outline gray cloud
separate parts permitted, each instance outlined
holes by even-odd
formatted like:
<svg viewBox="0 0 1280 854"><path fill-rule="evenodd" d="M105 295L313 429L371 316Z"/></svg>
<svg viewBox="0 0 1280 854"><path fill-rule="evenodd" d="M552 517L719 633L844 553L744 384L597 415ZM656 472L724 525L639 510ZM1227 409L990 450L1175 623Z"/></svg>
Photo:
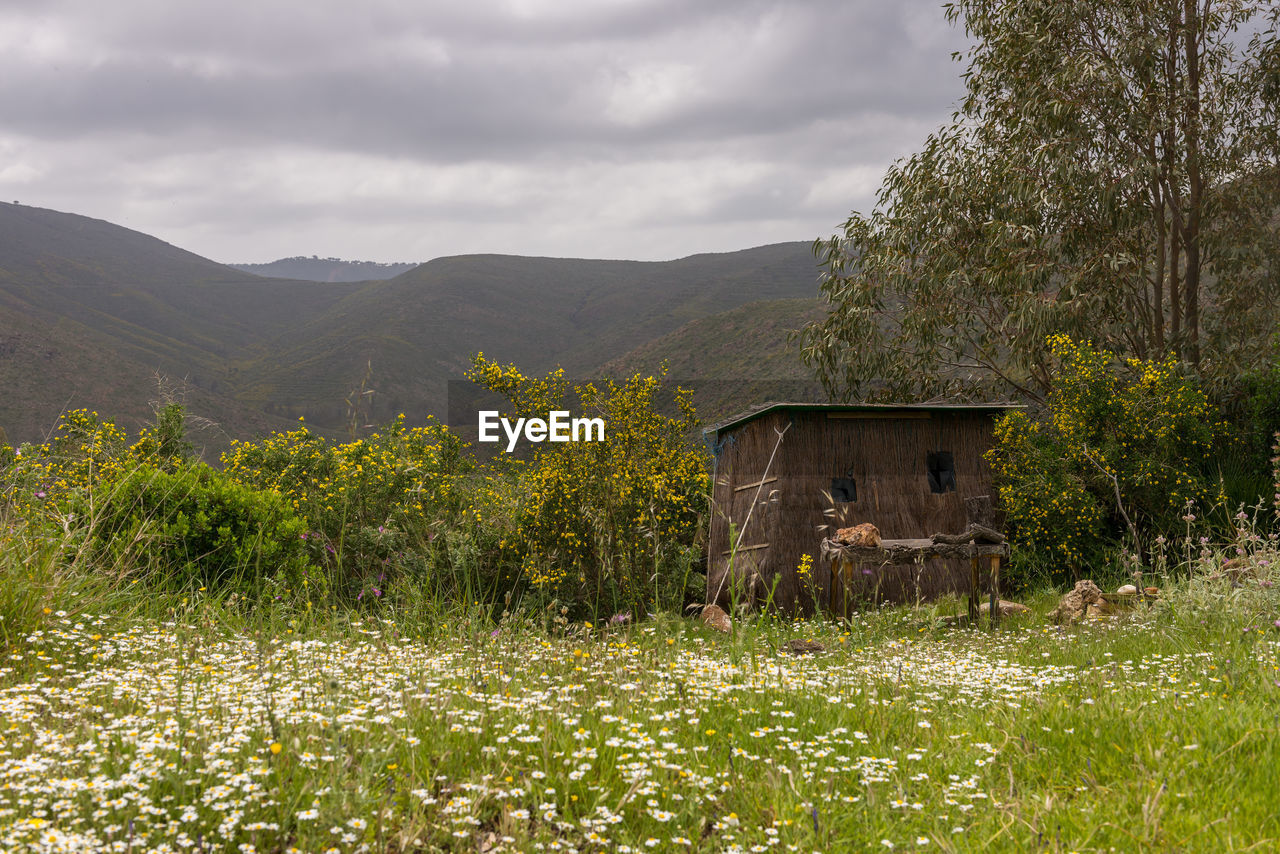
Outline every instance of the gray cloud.
<svg viewBox="0 0 1280 854"><path fill-rule="evenodd" d="M852 209L869 207L883 169L946 118L962 88L950 53L965 44L933 1L689 2L678 0L515 0L482 4L395 2L189 2L59 0L6 4L0 11L0 195L118 221L220 260L266 260L288 254L336 254L387 261L479 250L654 258L829 234Z"/></svg>

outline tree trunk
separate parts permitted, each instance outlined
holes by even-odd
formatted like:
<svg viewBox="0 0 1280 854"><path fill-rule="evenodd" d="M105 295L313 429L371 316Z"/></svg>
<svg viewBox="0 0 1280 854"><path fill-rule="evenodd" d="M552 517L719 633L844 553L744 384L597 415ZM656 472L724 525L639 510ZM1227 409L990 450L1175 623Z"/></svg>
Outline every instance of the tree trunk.
<svg viewBox="0 0 1280 854"><path fill-rule="evenodd" d="M1200 158L1200 68L1199 64L1200 30L1200 14L1195 0L1184 0L1184 39L1187 85L1185 105L1188 193L1184 239L1186 263L1185 277L1187 336L1187 356L1193 366L1198 370L1200 362L1199 332L1200 240L1200 220L1203 192Z"/></svg>

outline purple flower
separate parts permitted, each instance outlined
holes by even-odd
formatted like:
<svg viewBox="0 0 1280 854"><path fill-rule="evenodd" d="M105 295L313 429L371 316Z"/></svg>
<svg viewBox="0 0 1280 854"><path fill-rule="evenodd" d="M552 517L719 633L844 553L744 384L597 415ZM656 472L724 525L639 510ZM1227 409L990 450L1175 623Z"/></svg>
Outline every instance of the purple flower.
<svg viewBox="0 0 1280 854"><path fill-rule="evenodd" d="M41 499L45 498L46 496L46 492L42 491L40 491L35 493L35 497Z"/></svg>
<svg viewBox="0 0 1280 854"><path fill-rule="evenodd" d="M613 625L618 625L626 623L630 621L631 617L630 613L624 612L613 615L608 622Z"/></svg>

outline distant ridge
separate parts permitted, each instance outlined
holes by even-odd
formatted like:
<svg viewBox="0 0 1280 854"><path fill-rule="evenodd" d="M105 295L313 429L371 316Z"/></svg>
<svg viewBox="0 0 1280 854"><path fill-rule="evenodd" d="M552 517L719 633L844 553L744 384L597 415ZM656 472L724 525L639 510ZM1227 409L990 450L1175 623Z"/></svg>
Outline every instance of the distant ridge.
<svg viewBox="0 0 1280 854"><path fill-rule="evenodd" d="M297 256L259 264L229 264L233 268L259 276L323 282L353 282L389 279L416 267L418 263L388 263L364 261L350 261L337 258L321 258L314 256Z"/></svg>
<svg viewBox="0 0 1280 854"><path fill-rule="evenodd" d="M0 204L0 388L0 423L12 443L42 439L64 407L88 407L116 417L132 431L149 416L158 373L184 385L191 411L220 423L225 439L295 424L300 416L316 429L343 436L353 416L345 402L362 383L375 392L358 420L378 424L404 412L412 424L447 415L448 381L460 379L477 351L535 374L561 365L574 376L599 375L603 365L691 323L753 302L815 297L817 268L807 242L784 243L733 252L696 255L668 262L615 261L480 255L441 257L384 280L329 282L259 277L101 220L25 206ZM760 318L775 327L805 313L767 310ZM698 354L696 325L671 347Z"/></svg>

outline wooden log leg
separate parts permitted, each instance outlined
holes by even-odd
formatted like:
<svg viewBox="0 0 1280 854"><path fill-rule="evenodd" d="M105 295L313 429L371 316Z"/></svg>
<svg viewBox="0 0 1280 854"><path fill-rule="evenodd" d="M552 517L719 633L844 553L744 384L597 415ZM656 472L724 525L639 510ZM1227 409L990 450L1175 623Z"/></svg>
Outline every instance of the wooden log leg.
<svg viewBox="0 0 1280 854"><path fill-rule="evenodd" d="M833 616L847 617L847 583L846 579L849 573L851 564L848 560L838 559L833 561L833 574L830 593L830 610Z"/></svg>
<svg viewBox="0 0 1280 854"><path fill-rule="evenodd" d="M990 577L990 626L992 630L998 628L1000 617L999 573L1000 569L1000 555L990 555L989 559Z"/></svg>
<svg viewBox="0 0 1280 854"><path fill-rule="evenodd" d="M841 561L833 557L830 563L829 588L828 600L828 612L833 617L837 616L836 605L837 588L840 582L841 570Z"/></svg>
<svg viewBox="0 0 1280 854"><path fill-rule="evenodd" d="M979 557L975 554L971 560L971 575L968 599L968 614L970 625L976 627L979 619L979 606L978 602L980 593L979 586Z"/></svg>

